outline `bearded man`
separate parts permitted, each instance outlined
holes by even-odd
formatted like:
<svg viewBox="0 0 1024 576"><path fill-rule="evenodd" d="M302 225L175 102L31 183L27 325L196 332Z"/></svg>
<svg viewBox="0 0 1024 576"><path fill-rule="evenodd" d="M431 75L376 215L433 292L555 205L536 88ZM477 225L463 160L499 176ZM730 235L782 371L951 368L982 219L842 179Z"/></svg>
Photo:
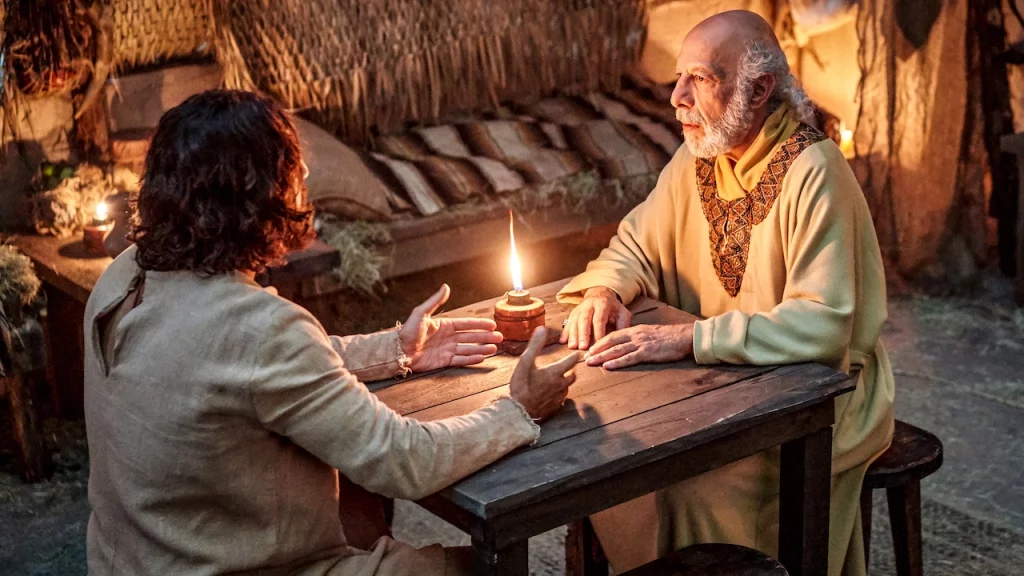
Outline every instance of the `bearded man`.
<svg viewBox="0 0 1024 576"><path fill-rule="evenodd" d="M684 129L685 144L664 169L652 194L624 219L607 249L559 293L559 301L579 304L569 318L561 342L586 351L586 362L612 370L643 362L669 362L692 356L697 363L778 364L817 361L848 371L857 379L856 390L836 399L833 445L829 574L865 574L858 496L867 466L890 445L893 427L893 375L879 336L887 311L882 261L870 214L854 174L836 145L807 123L813 109L794 79L772 29L759 15L737 10L705 19L686 36L677 63L678 80L670 100ZM618 573L687 545L705 542L731 542L778 556L779 451L775 448L593 516L592 523L612 564ZM631 327L627 305L641 293L705 318L688 325ZM617 330L605 335L609 323Z"/></svg>

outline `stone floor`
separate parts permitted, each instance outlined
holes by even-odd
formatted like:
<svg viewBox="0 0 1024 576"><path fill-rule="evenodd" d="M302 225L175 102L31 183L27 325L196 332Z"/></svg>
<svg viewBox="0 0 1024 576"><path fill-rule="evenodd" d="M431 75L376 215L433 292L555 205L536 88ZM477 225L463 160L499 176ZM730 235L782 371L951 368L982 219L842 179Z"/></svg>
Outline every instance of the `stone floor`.
<svg viewBox="0 0 1024 576"><path fill-rule="evenodd" d="M923 483L924 559L928 576L1007 576L1021 574L1024 563L1024 311L1012 305L1007 280L988 277L981 295L971 298L900 297L892 299L885 338L897 378L896 416L934 432L945 443L945 464ZM84 574L84 535L88 512L85 493L87 466L83 424L74 422L52 426L48 439L59 448L55 478L29 487L15 477L9 451L0 454L0 574L26 576L57 574L69 576ZM412 504L400 501L396 508L395 536L417 545L438 542L452 545L468 543L465 536ZM531 540L531 573L541 575L562 574L564 527ZM894 574L884 495L876 496L871 574Z"/></svg>

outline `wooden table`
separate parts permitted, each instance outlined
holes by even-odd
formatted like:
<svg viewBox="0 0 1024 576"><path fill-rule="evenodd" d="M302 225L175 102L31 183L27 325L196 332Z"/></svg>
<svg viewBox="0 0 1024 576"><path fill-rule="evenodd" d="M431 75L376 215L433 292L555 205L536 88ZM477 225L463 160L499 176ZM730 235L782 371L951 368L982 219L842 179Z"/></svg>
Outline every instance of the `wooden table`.
<svg viewBox="0 0 1024 576"><path fill-rule="evenodd" d="M87 254L80 234L67 238L27 234L9 236L10 243L32 259L36 273L42 282L47 298L47 319L45 323L47 348L50 352L47 371L53 398L62 417L78 417L82 415L83 357L84 334L83 329L85 305L94 286L113 259L106 256L98 257ZM261 280L263 285L275 285L283 297L292 297L301 278L323 273L336 266L339 260L337 251L320 241L315 241L309 248L289 254L282 265L270 268Z"/></svg>
<svg viewBox="0 0 1024 576"><path fill-rule="evenodd" d="M614 372L578 364L577 379L561 412L544 424L538 444L517 451L418 504L471 535L477 575L527 575L527 538L758 452L781 444L780 559L792 576L825 575L827 570L833 398L855 387L842 372L813 363L778 367L730 366L699 366L690 360L667 364L639 366ZM400 413L425 421L469 413L508 391L507 384L518 359L501 353L474 367L452 369L370 385L381 400ZM666 324L694 321L696 317L643 297L631 305L635 323ZM546 325L558 329L571 308L552 301L563 280L530 291L547 302ZM490 316L494 300L451 311L449 315ZM555 343L545 348L541 363L565 354L565 348Z"/></svg>

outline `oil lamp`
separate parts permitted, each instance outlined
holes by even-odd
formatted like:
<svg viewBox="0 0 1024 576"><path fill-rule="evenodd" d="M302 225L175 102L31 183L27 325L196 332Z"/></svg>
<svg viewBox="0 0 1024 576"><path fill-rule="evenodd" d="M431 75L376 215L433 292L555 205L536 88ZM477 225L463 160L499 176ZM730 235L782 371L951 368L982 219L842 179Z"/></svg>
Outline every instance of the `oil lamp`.
<svg viewBox="0 0 1024 576"><path fill-rule="evenodd" d="M87 252L92 255L99 256L105 256L106 254L104 247L104 238L111 228L108 218L108 209L106 203L102 201L96 205L94 215L91 222L84 226L83 235L83 241Z"/></svg>
<svg viewBox="0 0 1024 576"><path fill-rule="evenodd" d="M523 289L521 269L515 243L513 217L510 210L510 230L511 252L510 265L512 278L513 290L506 293L505 297L498 301L494 307L494 319L497 325L497 330L503 334L504 339L501 345L502 350L514 355L519 355L523 353L534 330L545 324L545 310L543 301L530 295L529 291Z"/></svg>

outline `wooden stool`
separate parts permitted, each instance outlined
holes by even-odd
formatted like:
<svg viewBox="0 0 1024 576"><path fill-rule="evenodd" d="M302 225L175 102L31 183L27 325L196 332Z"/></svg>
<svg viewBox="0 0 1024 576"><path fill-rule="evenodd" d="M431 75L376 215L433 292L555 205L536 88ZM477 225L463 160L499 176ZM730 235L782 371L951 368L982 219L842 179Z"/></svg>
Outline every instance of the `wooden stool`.
<svg viewBox="0 0 1024 576"><path fill-rule="evenodd" d="M701 544L684 548L674 553L623 574L625 576L788 576L788 573L778 561L758 551L741 546L728 544Z"/></svg>
<svg viewBox="0 0 1024 576"><path fill-rule="evenodd" d="M897 576L919 576L923 575L922 552L920 487L920 480L936 471L942 464L943 450L941 441L931 433L901 421L896 420L892 445L869 467L863 483L861 495L861 510L866 565L870 563L870 543L873 489L886 489L894 547Z"/></svg>
<svg viewBox="0 0 1024 576"><path fill-rule="evenodd" d="M691 546L627 572L621 576L787 576L788 573L778 561L753 549L731 544L701 544ZM566 540L566 576L607 576L609 569L608 563L594 532L589 519L581 519L570 524Z"/></svg>

